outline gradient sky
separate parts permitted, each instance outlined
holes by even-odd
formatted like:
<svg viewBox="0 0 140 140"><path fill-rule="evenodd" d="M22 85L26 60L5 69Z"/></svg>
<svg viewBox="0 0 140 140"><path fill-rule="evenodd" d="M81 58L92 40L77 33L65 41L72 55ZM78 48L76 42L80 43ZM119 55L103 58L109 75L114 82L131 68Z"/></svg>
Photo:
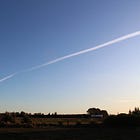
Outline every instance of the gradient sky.
<svg viewBox="0 0 140 140"><path fill-rule="evenodd" d="M104 43L111 40L140 30L140 0L129 0L47 0L0 0L0 79L15 72L21 71L47 62L66 55ZM30 72L22 73L8 80L0 82L0 112L11 111L39 112L46 113L52 112L65 113L86 113L87 109L91 107L97 107L101 109L105 109L110 113L127 112L135 107L140 107L140 36L126 40L98 50L77 56Z"/></svg>

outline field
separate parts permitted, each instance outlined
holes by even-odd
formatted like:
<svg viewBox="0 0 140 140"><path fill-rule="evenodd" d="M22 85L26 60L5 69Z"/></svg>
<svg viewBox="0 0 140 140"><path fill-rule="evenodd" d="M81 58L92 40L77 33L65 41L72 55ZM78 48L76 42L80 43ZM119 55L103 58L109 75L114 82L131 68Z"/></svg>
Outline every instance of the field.
<svg viewBox="0 0 140 140"><path fill-rule="evenodd" d="M97 124L102 123L103 119L97 118L32 118L32 123L34 126L37 125L42 125L40 126L46 125L44 126L49 125L54 125L59 126L57 125L69 126L73 126L81 124L88 124L86 125L95 123Z"/></svg>
<svg viewBox="0 0 140 140"><path fill-rule="evenodd" d="M1 115L0 130L0 140L140 140L140 117L139 115L135 115L121 114L114 116L108 116L106 119L102 118L93 118L88 116L84 117L83 116L83 115L79 117L67 115L68 116L62 116L58 115L54 116L40 116L42 117L37 116L33 116L25 114L21 116L20 115L15 116L14 114L7 114L9 113Z"/></svg>
<svg viewBox="0 0 140 140"><path fill-rule="evenodd" d="M104 127L96 127L88 128L90 127L84 128L80 127L74 128L59 128L51 127L49 128L40 129L38 128L1 128L0 131L0 139L3 140L140 140L140 128L138 127L129 128L123 127L118 128Z"/></svg>

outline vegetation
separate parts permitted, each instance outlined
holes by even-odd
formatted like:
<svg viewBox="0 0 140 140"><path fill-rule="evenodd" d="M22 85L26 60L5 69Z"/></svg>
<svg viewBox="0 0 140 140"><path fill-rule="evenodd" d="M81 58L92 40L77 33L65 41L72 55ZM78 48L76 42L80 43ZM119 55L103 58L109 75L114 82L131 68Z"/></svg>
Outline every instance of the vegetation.
<svg viewBox="0 0 140 140"><path fill-rule="evenodd" d="M116 115L108 115L107 111L101 110L97 108L92 108L88 109L87 114L75 114L70 115L68 114L66 115L54 113L50 114L50 113L46 115L41 113L34 113L34 114L22 112L14 112L8 113L10 112L2 113L0 115L0 139L5 140L9 140L28 139L32 140L36 139L41 140L54 140L59 139L63 140L70 139L83 140L87 139L88 140L92 139L99 140L105 140L112 139L119 140L117 139L123 140L128 139L126 140L131 140L135 138L135 140L139 140L140 138L140 112L139 108L134 108L134 110L129 110L128 114L123 113ZM104 112L106 112L105 114L104 116Z"/></svg>
<svg viewBox="0 0 140 140"><path fill-rule="evenodd" d="M132 112L130 109L128 114L123 113L116 115L111 115L107 117L104 121L105 126L106 125L113 126L140 126L140 112L139 108L136 108L136 106Z"/></svg>
<svg viewBox="0 0 140 140"><path fill-rule="evenodd" d="M34 114L22 112L11 112L1 113L0 116L0 126L1 128L6 127L36 127L34 128L41 127L57 126L62 127L68 127L73 126L71 127L84 126L95 126L99 125L106 126L140 126L140 112L139 108L134 108L134 110L129 110L129 113L127 114L123 113L116 115L108 115L107 111L105 110L101 110L97 108L90 108L87 110L87 114L74 114L70 115L70 114L65 115L61 114L57 114L57 112L50 114L49 112L47 115L40 113L34 113Z"/></svg>
<svg viewBox="0 0 140 140"><path fill-rule="evenodd" d="M104 118L108 116L108 114L106 110L101 110L98 108L89 108L87 111L88 114L94 117L104 117Z"/></svg>

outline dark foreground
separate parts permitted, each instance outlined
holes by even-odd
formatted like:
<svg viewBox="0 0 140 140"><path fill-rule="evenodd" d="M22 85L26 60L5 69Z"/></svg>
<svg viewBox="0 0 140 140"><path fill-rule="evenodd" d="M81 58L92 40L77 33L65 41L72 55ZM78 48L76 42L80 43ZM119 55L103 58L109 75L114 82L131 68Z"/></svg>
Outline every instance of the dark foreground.
<svg viewBox="0 0 140 140"><path fill-rule="evenodd" d="M0 140L140 140L140 127L130 128L119 128L99 127L95 127L93 128L46 128L42 129L36 128L0 128Z"/></svg>

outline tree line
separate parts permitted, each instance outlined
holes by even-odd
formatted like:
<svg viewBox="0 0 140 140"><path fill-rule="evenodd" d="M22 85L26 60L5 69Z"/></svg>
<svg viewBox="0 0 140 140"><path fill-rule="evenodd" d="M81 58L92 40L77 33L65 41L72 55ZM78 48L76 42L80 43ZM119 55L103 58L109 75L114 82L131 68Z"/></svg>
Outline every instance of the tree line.
<svg viewBox="0 0 140 140"><path fill-rule="evenodd" d="M71 120L75 119L76 120L77 118L77 122L74 124L78 124L78 125L82 124L82 120L84 119L89 120L88 122L88 126L98 124L108 126L140 126L140 109L137 107L135 107L134 110L129 110L129 112L127 113L122 113L115 115L109 115L107 111L106 110L102 110L98 108L90 108L88 109L86 114L57 114L57 112L51 113L49 113L46 115L42 113L34 113L34 114L23 112L24 111L18 112L10 112L0 113L0 127L33 127L39 125L45 126L49 124L44 123L44 124L39 122L42 121L49 119L52 119L58 122L55 124L63 126L61 125L65 122L61 121L64 119L68 125L70 124ZM37 124L36 122L37 120ZM95 121L92 121L93 120Z"/></svg>

